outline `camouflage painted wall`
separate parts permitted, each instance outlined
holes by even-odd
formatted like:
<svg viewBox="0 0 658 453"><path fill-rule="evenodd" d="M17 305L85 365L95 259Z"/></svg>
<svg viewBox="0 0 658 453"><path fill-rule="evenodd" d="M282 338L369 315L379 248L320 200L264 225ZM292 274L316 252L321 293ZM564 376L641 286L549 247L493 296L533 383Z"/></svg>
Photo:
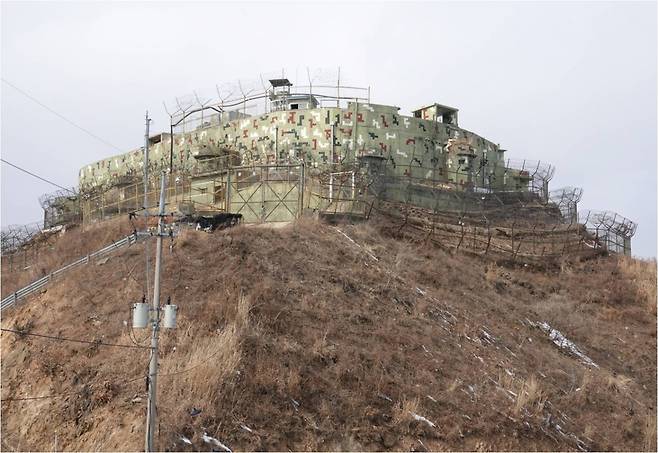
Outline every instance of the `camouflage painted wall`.
<svg viewBox="0 0 658 453"><path fill-rule="evenodd" d="M423 119L400 115L397 107L372 104L350 103L347 108L327 108L281 111L216 124L190 132L174 135L174 168L186 172L194 172L198 166L197 157L216 156L228 153L238 153L241 165L272 163L303 159L308 168L326 168L328 164L348 163L361 156L379 156L386 162L386 169L390 174L422 179L429 178L459 185L489 186L499 189L511 187L510 175L518 176L518 172L506 172L503 166L504 152L493 143L473 133L452 125ZM99 186L112 186L131 176L140 178L143 171L143 151L138 149L90 164L82 168L79 175L80 188L84 190ZM170 140L168 134L162 134L162 141L151 146L149 164L152 174L168 167Z"/></svg>

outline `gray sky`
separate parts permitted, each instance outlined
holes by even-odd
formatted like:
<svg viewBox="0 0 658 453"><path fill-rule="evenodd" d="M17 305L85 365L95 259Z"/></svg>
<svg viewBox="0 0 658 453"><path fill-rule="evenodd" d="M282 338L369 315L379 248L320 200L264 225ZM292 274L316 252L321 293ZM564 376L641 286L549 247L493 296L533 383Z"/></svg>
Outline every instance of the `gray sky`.
<svg viewBox="0 0 658 453"><path fill-rule="evenodd" d="M344 83L372 86L373 102L400 106L403 112L434 101L460 108L460 125L508 148L508 157L550 161L558 168L551 189L569 185L585 188L580 208L612 210L640 223L634 242L634 254L656 257L656 109L657 87L656 3L490 3L331 3L307 5L300 3L59 3L1 2L1 76L66 117L125 151L142 145L144 110L152 112L154 130L168 130L168 120L161 102L196 90L212 93L216 84L252 78L284 68L290 78L306 76L306 68L334 68L340 65ZM118 152L78 130L2 82L1 156L63 185L75 186L79 167ZM2 164L2 226L40 220L39 195L56 189Z"/></svg>

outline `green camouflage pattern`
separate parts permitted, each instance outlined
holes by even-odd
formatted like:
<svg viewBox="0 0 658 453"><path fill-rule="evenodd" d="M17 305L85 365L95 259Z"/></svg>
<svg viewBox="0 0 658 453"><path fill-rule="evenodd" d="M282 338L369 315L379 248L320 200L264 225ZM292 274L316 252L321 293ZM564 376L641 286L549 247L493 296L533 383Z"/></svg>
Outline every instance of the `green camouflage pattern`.
<svg viewBox="0 0 658 453"><path fill-rule="evenodd" d="M194 131L174 134L173 166L175 171L187 174L197 174L205 158L227 155L237 156L237 164L244 166L303 161L309 170L321 170L352 163L365 156L381 159L387 174L393 176L406 176L418 181L430 180L458 188L486 187L496 190L525 190L528 177L518 170L504 168L504 150L489 140L452 124L439 122L431 106L424 115L430 119L400 115L398 107L365 103L350 102L346 108L323 108L279 111L229 120L226 112L221 120L217 114ZM81 191L118 186L143 177L143 149L138 148L126 153L110 157L87 165L80 170L79 183ZM170 143L169 134L161 134L158 142L150 146L149 159L149 171L154 175L169 167Z"/></svg>

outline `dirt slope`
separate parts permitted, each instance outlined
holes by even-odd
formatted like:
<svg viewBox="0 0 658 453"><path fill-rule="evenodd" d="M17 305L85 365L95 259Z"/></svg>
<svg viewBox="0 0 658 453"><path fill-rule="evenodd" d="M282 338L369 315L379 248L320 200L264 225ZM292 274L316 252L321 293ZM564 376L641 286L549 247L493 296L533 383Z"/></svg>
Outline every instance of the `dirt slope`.
<svg viewBox="0 0 658 453"><path fill-rule="evenodd" d="M488 261L397 237L386 224L332 225L306 220L282 229L242 227L212 234L189 231L166 245L163 295L179 305L179 329L162 333L158 447L164 450L267 450L656 450L656 348L655 263L601 256L547 264L544 268ZM2 401L2 448L6 450L139 450L143 448L147 354L144 350L53 341L2 332L2 399L50 395L54 398ZM139 244L112 256L107 263L78 269L3 318L1 326L33 332L131 345L146 344L147 331L129 331L130 306L144 294L143 249Z"/></svg>

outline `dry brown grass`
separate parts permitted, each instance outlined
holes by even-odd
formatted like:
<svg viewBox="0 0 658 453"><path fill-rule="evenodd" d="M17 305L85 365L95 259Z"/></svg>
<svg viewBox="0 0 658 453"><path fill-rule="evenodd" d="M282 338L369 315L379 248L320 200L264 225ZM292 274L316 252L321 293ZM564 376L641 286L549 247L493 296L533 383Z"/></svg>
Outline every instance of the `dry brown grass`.
<svg viewBox="0 0 658 453"><path fill-rule="evenodd" d="M644 451L648 451L655 452L657 447L657 419L655 414L646 416L644 425L642 430L644 438L643 441L643 447Z"/></svg>
<svg viewBox="0 0 658 453"><path fill-rule="evenodd" d="M592 371L586 370L582 375L579 385L574 389L575 395L575 399L580 403L586 402L589 393L593 390L593 386L595 386L595 379Z"/></svg>
<svg viewBox="0 0 658 453"><path fill-rule="evenodd" d="M561 259L559 262L560 269L560 273L563 274L572 274L573 272L573 263L568 259Z"/></svg>
<svg viewBox="0 0 658 453"><path fill-rule="evenodd" d="M528 379L521 381L518 387L517 397L514 406L514 412L519 415L524 409L531 413L541 413L545 403L546 399L544 392L535 376L530 376Z"/></svg>
<svg viewBox="0 0 658 453"><path fill-rule="evenodd" d="M449 393L451 393L455 391L462 383L463 382L459 379L455 379L447 386L446 391Z"/></svg>
<svg viewBox="0 0 658 453"><path fill-rule="evenodd" d="M189 419L189 413L192 408L201 409L202 413L211 413L221 400L230 398L222 392L232 392L231 382L240 377L238 368L242 359L241 343L244 336L254 332L249 320L250 304L246 296L240 293L234 309L232 319L217 331L200 335L194 328L194 324L189 321L180 321L178 328L183 333L163 342L163 349L168 351L161 361L160 387L167 390L161 392L160 405L169 409L163 414L162 426L168 431L186 429L179 421Z"/></svg>
<svg viewBox="0 0 658 453"><path fill-rule="evenodd" d="M495 283L499 279L500 269L495 263L490 263L486 266L485 271L485 281L486 281L491 284Z"/></svg>
<svg viewBox="0 0 658 453"><path fill-rule="evenodd" d="M226 383L236 376L241 357L239 332L234 326L230 326L218 334L200 337L194 336L178 342L177 348L161 360L161 373L159 377L160 397L158 403L162 408L166 408L161 417L162 428L168 433L185 428L181 421L190 419L189 414L193 408L201 409L204 414L211 413L223 396L222 392L230 390Z"/></svg>
<svg viewBox="0 0 658 453"><path fill-rule="evenodd" d="M392 414L393 422L397 425L407 422L411 421L413 419L411 413L418 413L418 409L420 404L419 398L410 398L404 397L403 399L397 402L393 409Z"/></svg>
<svg viewBox="0 0 658 453"><path fill-rule="evenodd" d="M315 340L313 344L311 349L313 354L318 357L325 357L327 350L327 340L328 330L325 330L324 333L319 334Z"/></svg>
<svg viewBox="0 0 658 453"><path fill-rule="evenodd" d="M649 260L627 257L619 257L618 268L623 276L631 280L635 287L637 292L637 296L642 300L649 311L654 316L656 316L656 298L657 280L656 259Z"/></svg>
<svg viewBox="0 0 658 453"><path fill-rule="evenodd" d="M611 375L613 374L607 376L606 380L606 384L609 389L621 393L625 393L629 391L629 386L633 380L621 374L617 375Z"/></svg>
<svg viewBox="0 0 658 453"><path fill-rule="evenodd" d="M209 449L199 438L204 429L234 450L373 450L414 448L468 450L484 439L490 450L575 450L570 435L563 437L543 421L550 412L554 421L562 412L570 418L558 422L564 431L586 440L593 450L638 450L652 443L648 433L655 423L640 406L655 407L655 337L649 337L653 320L639 303L629 278L609 277L617 267L615 256L572 262L569 273L550 272L503 263L494 264L382 233L370 224L338 226L360 246L356 246L322 222L306 220L278 230L240 227L212 234L190 231L178 238L173 254L165 249L163 291L179 307L179 329L161 332L161 377L159 381L160 447L173 450ZM147 352L98 348L90 358L88 348L73 344L49 345L33 339L16 339L3 332L2 367L3 397L77 391L88 382L92 387L92 402L104 403L90 408L77 426L71 412L76 402L3 404L3 434L15 432L33 450L52 449L51 421L67 420L59 446L73 451L100 447L110 450L137 450L143 444L144 374ZM35 320L34 332L58 334L51 325L66 326L61 335L132 344L122 321L129 318L129 302L141 298L143 256L138 246L117 254L105 265L84 267L7 317L7 325ZM601 366L588 372L576 358L561 351L541 332L526 325L524 318L554 325ZM106 380L119 382L119 395L105 397L102 384ZM504 291L494 291L486 273L505 282ZM437 429L414 421L412 412L436 423ZM634 294L620 303L609 299L625 292ZM482 341L482 327L496 339L493 343ZM191 438L195 446L185 448L178 436ZM192 406L204 410L197 417L188 414ZM490 383L498 374L498 383L515 396ZM84 436L77 431L83 424L90 430ZM135 261L139 270L126 277ZM379 260L372 259L363 249L371 250ZM443 319L444 309L455 316ZM34 434L19 431L27 425Z"/></svg>
<svg viewBox="0 0 658 453"><path fill-rule="evenodd" d="M133 227L125 217L122 217L87 226L69 226L65 230L48 237L44 236L37 237L20 252L11 257L6 256L2 257L2 295L4 296L24 286L73 261L110 244L111 242L126 236L132 232Z"/></svg>

